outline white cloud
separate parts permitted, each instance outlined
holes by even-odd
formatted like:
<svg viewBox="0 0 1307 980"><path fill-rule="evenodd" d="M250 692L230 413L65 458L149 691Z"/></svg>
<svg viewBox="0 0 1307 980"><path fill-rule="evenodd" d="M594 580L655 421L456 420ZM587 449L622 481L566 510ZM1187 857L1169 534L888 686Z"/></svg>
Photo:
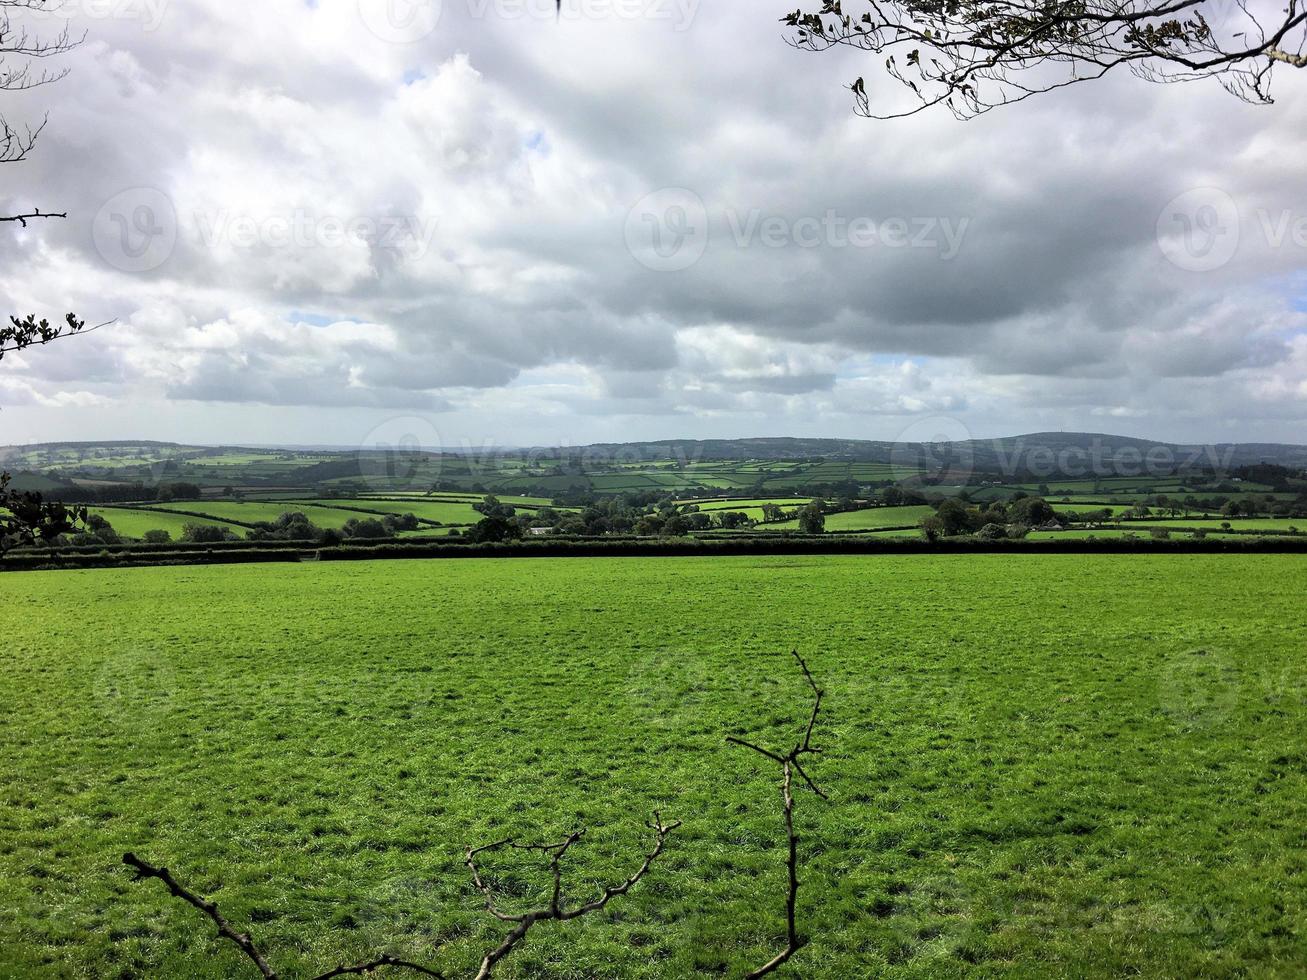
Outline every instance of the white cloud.
<svg viewBox="0 0 1307 980"><path fill-rule="evenodd" d="M11 97L2 110L18 119L52 108L51 124L33 162L7 169L0 204L68 208L70 219L0 233L0 289L15 311L119 320L94 337L4 362L0 401L33 435L337 442L320 424L366 432L382 412L429 412L449 439L492 432L504 443L709 434L896 434L916 416L959 416L978 433L1091 426L1104 418L1161 437L1201 439L1243 425L1249 438L1294 438L1307 414L1302 270L1307 247L1269 239L1262 216L1300 218L1307 81L1285 72L1279 105L1253 110L1206 86L1159 88L1125 77L1033 101L963 125L938 115L884 126L852 118L841 82L875 67L847 52L815 60L787 49L775 21L784 4L741 11L693 4L667 19L505 17L499 6L446 0L437 30L411 45L369 32L355 2L274 4L256 14L217 0L166 4L158 21L92 20L90 43L68 61L75 73L56 87ZM1229 263L1201 275L1169 263L1156 242L1158 216L1179 193L1203 185L1223 189L1237 202L1239 245ZM688 187L704 204L703 258L676 273L642 266L625 248L628 209L658 187ZM731 229L750 214L785 225L824 218L964 227L955 256L913 245L735 241ZM154 267L131 272L114 239L171 219L177 244ZM162 191L176 217L132 207L134 188Z"/></svg>

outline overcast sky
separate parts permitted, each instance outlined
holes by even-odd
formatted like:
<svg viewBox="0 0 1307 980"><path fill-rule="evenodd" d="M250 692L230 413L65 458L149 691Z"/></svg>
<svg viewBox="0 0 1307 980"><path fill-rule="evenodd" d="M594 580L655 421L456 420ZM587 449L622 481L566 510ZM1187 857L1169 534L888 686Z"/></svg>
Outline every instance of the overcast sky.
<svg viewBox="0 0 1307 980"><path fill-rule="evenodd" d="M1307 72L1280 71L1274 107L1246 107L1209 82L1159 88L1124 74L960 123L943 113L884 124L854 117L845 84L864 72L873 91L889 86L872 55L801 53L787 46L777 19L789 1L568 0L557 24L551 0L445 0L438 10L402 0L79 0L75 22L90 32L63 83L0 103L11 122L51 116L31 161L0 168L0 209L67 209L69 220L0 227L0 291L7 311L118 321L95 334L0 364L0 442L137 437L212 443L366 444L407 435L427 444L568 444L641 438L803 435L892 439L1076 429L1191 441L1307 439Z"/></svg>

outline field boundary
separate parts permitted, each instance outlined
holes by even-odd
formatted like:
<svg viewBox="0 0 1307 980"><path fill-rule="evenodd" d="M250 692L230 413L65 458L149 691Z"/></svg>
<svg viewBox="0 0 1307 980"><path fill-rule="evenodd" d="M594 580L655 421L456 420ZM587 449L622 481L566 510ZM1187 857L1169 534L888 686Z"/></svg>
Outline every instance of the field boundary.
<svg viewBox="0 0 1307 980"><path fill-rule="evenodd" d="M306 548L303 543L289 542L280 547L191 548L165 545L143 550L124 545L116 549L68 549L53 553L35 549L12 552L0 562L0 571L241 563L413 559L614 557L739 557L779 555L1133 554L1307 554L1307 537L1231 539L1084 539L1031 541L963 539L943 540L792 537L778 535L769 540L696 538L673 540L632 538L614 541L587 539L478 544L422 541Z"/></svg>

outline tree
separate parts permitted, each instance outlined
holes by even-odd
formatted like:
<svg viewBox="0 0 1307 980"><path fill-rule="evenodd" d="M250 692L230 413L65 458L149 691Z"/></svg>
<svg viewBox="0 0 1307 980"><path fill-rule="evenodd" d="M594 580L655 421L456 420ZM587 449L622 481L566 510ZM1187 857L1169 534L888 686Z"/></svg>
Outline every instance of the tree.
<svg viewBox="0 0 1307 980"><path fill-rule="evenodd" d="M474 543L492 543L520 539L523 533L521 527L516 523L504 517L495 516L483 518L467 532L467 538Z"/></svg>
<svg viewBox="0 0 1307 980"><path fill-rule="evenodd" d="M1056 515L1051 505L1041 498L1037 497L1023 497L1013 503L1008 514L1012 521L1034 527L1055 519Z"/></svg>
<svg viewBox="0 0 1307 980"><path fill-rule="evenodd" d="M180 541L188 543L213 543L238 540L235 534L227 528L212 524L188 523L183 526L182 535Z"/></svg>
<svg viewBox="0 0 1307 980"><path fill-rule="evenodd" d="M142 537L142 541L149 544L164 544L172 542L171 533L162 529L152 529L146 531Z"/></svg>
<svg viewBox="0 0 1307 980"><path fill-rule="evenodd" d="M86 521L87 512L84 507L67 508L63 503L48 503L37 491L17 491L9 489L11 478L7 472L0 472L0 554L13 547L34 543L38 540L48 542L74 530L77 523ZM35 347L47 345L59 339L83 332L86 323L69 312L63 325L52 325L45 319L37 321L32 314L23 319L11 315L9 324L0 328L0 361L8 353L20 352ZM0 9L0 59L4 54L3 38L7 23ZM0 90L3 90L4 68L0 60ZM8 126L0 116L0 126ZM0 148L5 145L0 137Z"/></svg>
<svg viewBox="0 0 1307 980"><path fill-rule="evenodd" d="M48 69L41 67L51 59L69 52L81 44L85 37L72 35L67 26L51 34L39 34L20 23L16 25L12 18L14 12L50 12L61 6L58 0L0 0L0 93L26 91L56 82L67 74L67 69ZM38 122L12 123L0 108L0 164L19 163L28 158L49 118L45 116ZM66 217L66 213L42 212L39 207L30 211L12 215L0 216L0 222L16 222L26 227L28 220Z"/></svg>
<svg viewBox="0 0 1307 980"><path fill-rule="evenodd" d="M507 519L515 516L516 510L510 505L502 504L497 497L492 494L487 494L481 502L473 504L473 509L487 517L498 517Z"/></svg>
<svg viewBox="0 0 1307 980"><path fill-rule="evenodd" d="M1138 77L1152 82L1175 82L1214 77L1234 96L1251 103L1268 104L1274 67L1307 68L1307 10L1296 0L1277 10L1266 6L1255 13L1241 0L1230 6L1221 0L1011 0L865 0L852 0L858 11L845 13L843 0L821 0L820 9L796 10L781 19L790 29L788 41L801 49L818 52L844 46L876 54L890 77L909 90L911 103L904 109L874 110L863 76L851 84L857 114L878 119L898 118L941 106L962 119L1076 83L1098 79L1124 64Z"/></svg>
<svg viewBox="0 0 1307 980"><path fill-rule="evenodd" d="M798 521L800 530L806 534L822 534L825 530L825 515L818 501L813 501L798 511Z"/></svg>
<svg viewBox="0 0 1307 980"><path fill-rule="evenodd" d="M157 500L161 502L168 502L176 500L191 500L200 499L202 495L202 490L197 484L185 482L176 482L174 483L161 483L157 489Z"/></svg>
<svg viewBox="0 0 1307 980"><path fill-rule="evenodd" d="M975 528L978 515L974 515L965 505L955 498L948 498L941 502L937 510L936 515L941 523L944 536L954 536L967 533Z"/></svg>
<svg viewBox="0 0 1307 980"><path fill-rule="evenodd" d="M924 517L921 521L921 527L924 538L928 541L933 542L944 534L944 527L943 522L937 514L931 514Z"/></svg>

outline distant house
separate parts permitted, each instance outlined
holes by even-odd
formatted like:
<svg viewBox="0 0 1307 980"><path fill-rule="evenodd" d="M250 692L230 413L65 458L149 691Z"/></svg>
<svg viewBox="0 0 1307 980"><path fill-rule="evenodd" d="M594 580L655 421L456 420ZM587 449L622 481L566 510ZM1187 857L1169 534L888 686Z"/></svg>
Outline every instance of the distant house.
<svg viewBox="0 0 1307 980"><path fill-rule="evenodd" d="M1051 520L1035 528L1038 531L1061 531L1065 530L1064 526L1055 520Z"/></svg>
<svg viewBox="0 0 1307 980"><path fill-rule="evenodd" d="M552 531L552 528L548 527L532 527L528 529L530 534L534 536L546 535Z"/></svg>

